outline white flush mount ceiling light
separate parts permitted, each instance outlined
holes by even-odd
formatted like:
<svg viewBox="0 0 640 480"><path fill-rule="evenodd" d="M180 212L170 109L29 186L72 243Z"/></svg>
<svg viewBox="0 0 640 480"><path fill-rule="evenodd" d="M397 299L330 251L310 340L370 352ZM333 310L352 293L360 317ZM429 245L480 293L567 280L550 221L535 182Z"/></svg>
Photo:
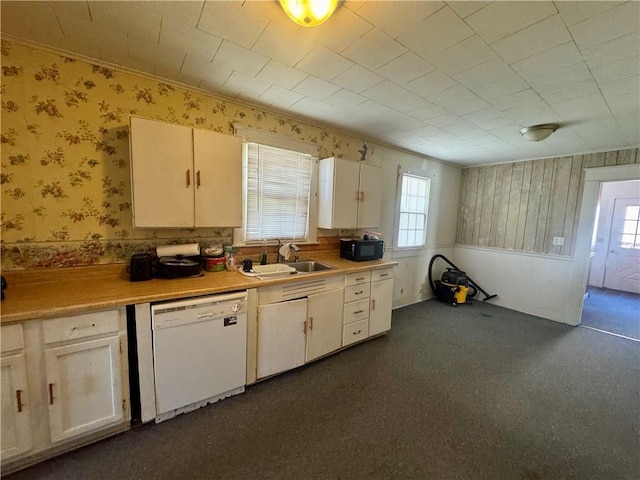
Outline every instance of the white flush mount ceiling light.
<svg viewBox="0 0 640 480"><path fill-rule="evenodd" d="M541 141L547 138L560 127L558 124L541 124L520 129L520 134L527 140L536 142Z"/></svg>
<svg viewBox="0 0 640 480"><path fill-rule="evenodd" d="M314 27L320 25L329 18L337 6L339 0L279 0L283 9L292 20L298 24L307 27Z"/></svg>

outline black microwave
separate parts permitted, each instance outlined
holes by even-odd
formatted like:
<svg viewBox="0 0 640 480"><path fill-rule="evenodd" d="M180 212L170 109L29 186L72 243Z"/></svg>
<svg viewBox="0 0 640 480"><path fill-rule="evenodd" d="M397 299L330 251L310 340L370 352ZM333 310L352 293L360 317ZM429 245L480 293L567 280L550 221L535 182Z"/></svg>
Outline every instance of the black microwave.
<svg viewBox="0 0 640 480"><path fill-rule="evenodd" d="M364 261L380 259L384 253L384 241L379 240L340 239L340 257L354 261Z"/></svg>

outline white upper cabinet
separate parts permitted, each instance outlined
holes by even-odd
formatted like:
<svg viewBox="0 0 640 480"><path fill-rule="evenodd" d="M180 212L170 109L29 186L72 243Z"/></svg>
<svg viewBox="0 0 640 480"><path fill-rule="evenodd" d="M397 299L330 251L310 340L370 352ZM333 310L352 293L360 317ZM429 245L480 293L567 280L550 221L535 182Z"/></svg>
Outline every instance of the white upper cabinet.
<svg viewBox="0 0 640 480"><path fill-rule="evenodd" d="M332 157L320 160L319 167L319 184L318 227L330 229L341 228L369 228L378 227L380 223L380 216L382 181L382 168Z"/></svg>
<svg viewBox="0 0 640 480"><path fill-rule="evenodd" d="M242 222L242 140L238 137L131 116L130 121L130 140L133 219L134 227L147 228L238 227Z"/></svg>

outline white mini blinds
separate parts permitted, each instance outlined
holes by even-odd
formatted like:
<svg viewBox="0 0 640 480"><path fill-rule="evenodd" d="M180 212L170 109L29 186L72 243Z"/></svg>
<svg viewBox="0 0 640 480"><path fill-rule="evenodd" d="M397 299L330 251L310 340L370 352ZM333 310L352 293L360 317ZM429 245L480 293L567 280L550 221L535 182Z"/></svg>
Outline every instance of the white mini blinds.
<svg viewBox="0 0 640 480"><path fill-rule="evenodd" d="M245 201L246 209L244 223L245 242L249 243L263 240L282 239L301 241L307 240L309 232L309 212L312 169L314 159L311 155L255 143L244 143L246 172L244 176L246 197Z"/></svg>
<svg viewBox="0 0 640 480"><path fill-rule="evenodd" d="M414 176L406 173L401 176L401 195L400 199L397 244L397 247L403 248L412 247L421 247L425 245L426 229L426 224L428 209L428 204L431 180L429 178Z"/></svg>

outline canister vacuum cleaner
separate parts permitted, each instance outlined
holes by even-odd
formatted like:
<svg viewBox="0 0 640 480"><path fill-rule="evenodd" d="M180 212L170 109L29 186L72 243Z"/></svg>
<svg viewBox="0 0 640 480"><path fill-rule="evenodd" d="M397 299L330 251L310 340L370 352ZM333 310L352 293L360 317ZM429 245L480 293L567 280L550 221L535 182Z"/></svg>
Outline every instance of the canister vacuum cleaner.
<svg viewBox="0 0 640 480"><path fill-rule="evenodd" d="M471 299L475 297L480 290L485 296L483 301L487 301L497 297L497 294L490 295L474 282L465 272L461 270L446 257L440 254L436 254L431 259L428 270L429 283L437 299L443 302L448 303L455 307L459 304L471 304ZM442 275L440 280L433 280L432 272L434 263L439 257L451 266Z"/></svg>

